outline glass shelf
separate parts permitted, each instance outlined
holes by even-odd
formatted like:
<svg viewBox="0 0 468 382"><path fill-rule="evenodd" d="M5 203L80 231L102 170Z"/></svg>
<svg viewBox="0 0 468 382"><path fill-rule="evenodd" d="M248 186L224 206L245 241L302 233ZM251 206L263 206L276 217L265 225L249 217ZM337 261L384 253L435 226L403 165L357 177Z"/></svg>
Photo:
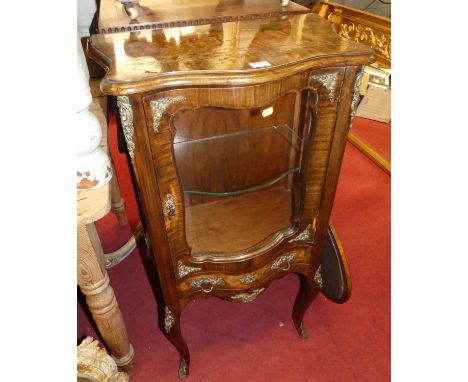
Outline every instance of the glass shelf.
<svg viewBox="0 0 468 382"><path fill-rule="evenodd" d="M296 160L302 146L302 141L288 125L280 125L239 131L232 133L202 138L181 140L174 144L174 151L179 170L184 195L229 196L252 192L269 187L283 180L293 173L299 172L300 168L296 166ZM204 160L203 176L194 177L193 164ZM261 168L262 172L252 171L252 167Z"/></svg>
<svg viewBox="0 0 468 382"><path fill-rule="evenodd" d="M231 196L238 195L246 193L253 192L269 187L275 184L290 174L295 172L299 172L301 168L295 168L291 169L280 175L271 181L257 186L244 189L235 191L219 193L215 192L199 191L183 191L184 195L194 195L217 196Z"/></svg>
<svg viewBox="0 0 468 382"><path fill-rule="evenodd" d="M184 198L185 236L194 258L207 256L224 260L246 253L273 240L280 231L288 230L293 224L292 220L294 200L294 181L301 172L300 161L303 143L297 132L290 126L294 126L295 95L290 93L280 97L269 105L259 108L233 109L209 106L192 109L184 109L175 114L172 120L174 136L173 151L182 193Z"/></svg>
<svg viewBox="0 0 468 382"><path fill-rule="evenodd" d="M210 145L210 150L218 151L218 146L224 146L227 144L233 147L247 146L256 139L261 139L265 137L254 137L257 135L274 134L273 140L284 140L284 143L290 145L291 149L297 152L300 152L302 141L289 126L285 125L279 126L272 126L254 130L246 130L233 133L204 138L183 141L175 144L174 149L176 152L181 148L177 145L200 145L202 151L205 145ZM287 169L280 173L273 175L263 183L258 185L236 190L219 192L204 190L183 190L184 195L228 196L237 195L249 192L254 192L272 186L292 173L300 171L299 167ZM217 140L227 140L218 144ZM189 150L190 148L186 147L181 150ZM200 150L200 148L192 148L194 150Z"/></svg>
<svg viewBox="0 0 468 382"><path fill-rule="evenodd" d="M175 145L179 144L188 143L194 143L212 141L219 139L226 139L232 137L237 137L248 134L253 134L266 131L264 130L272 131L276 132L286 140L296 151L300 151L300 145L302 142L301 138L287 125L276 126L274 125L272 126L262 127L255 129L246 129L231 133L222 134L213 136L195 139L186 138L175 142Z"/></svg>

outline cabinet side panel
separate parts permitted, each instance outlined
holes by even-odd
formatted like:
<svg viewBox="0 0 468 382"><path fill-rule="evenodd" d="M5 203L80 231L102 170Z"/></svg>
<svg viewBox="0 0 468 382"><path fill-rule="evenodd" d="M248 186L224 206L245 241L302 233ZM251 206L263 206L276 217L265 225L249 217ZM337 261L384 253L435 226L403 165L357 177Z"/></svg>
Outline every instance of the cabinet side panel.
<svg viewBox="0 0 468 382"><path fill-rule="evenodd" d="M315 265L318 265L325 241L338 180L340 170L347 139L350 123L351 106L355 92L355 83L358 75L361 71L362 67L353 66L346 69L342 86L340 92L340 99L337 107L336 122L334 126L333 135L323 189L320 203L319 218L317 221L316 234L316 245L313 250L312 260Z"/></svg>

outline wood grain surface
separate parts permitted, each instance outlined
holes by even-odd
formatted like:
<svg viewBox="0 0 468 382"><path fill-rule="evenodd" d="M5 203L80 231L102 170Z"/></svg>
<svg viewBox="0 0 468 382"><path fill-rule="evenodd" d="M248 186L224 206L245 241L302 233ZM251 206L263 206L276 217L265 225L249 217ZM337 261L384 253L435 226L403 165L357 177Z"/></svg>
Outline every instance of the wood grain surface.
<svg viewBox="0 0 468 382"><path fill-rule="evenodd" d="M276 80L290 74L308 69L326 66L359 65L371 63L375 58L374 52L368 47L342 38L334 33L331 24L315 14L299 15L196 26L189 30L178 28L91 36L88 53L104 67L109 70L101 83L101 90L107 94L118 95L155 90L170 86L215 85L237 86ZM254 68L249 64L259 62L268 62L266 67Z"/></svg>
<svg viewBox="0 0 468 382"><path fill-rule="evenodd" d="M269 189L201 204L187 208L186 213L186 229L187 243L191 248L193 256L197 257L197 253L215 252L224 253L229 257L231 252L237 252L251 247L264 240L273 233L289 227L292 212L291 207L291 193L283 188L273 187Z"/></svg>
<svg viewBox="0 0 468 382"><path fill-rule="evenodd" d="M351 116L351 106L361 66L375 61L375 54L370 48L341 38L333 32L331 24L317 15L305 14L169 29L91 36L88 52L108 71L100 87L106 94L127 95L132 112L131 128L126 131L134 149L135 186L151 244L151 256L157 275L158 323L164 334L179 352L180 362L179 375L184 378L188 373L190 354L181 331L180 319L182 310L192 299L214 296L236 301L250 302L276 279L294 271L300 278L300 286L292 313L294 325L302 339L306 336L303 321L304 314L322 287L315 281L322 255ZM227 192L258 185L281 171L298 166L301 170L270 188L229 198L185 195L188 186L204 191ZM299 150L293 150L291 145L276 144L267 136L235 143L229 137L258 132L276 123L287 124L299 140ZM180 273L184 266L194 268L193 273ZM199 255L194 251L210 251L214 248L221 251ZM263 116L262 111L273 106L273 114ZM242 280L249 275L254 279L244 286Z"/></svg>
<svg viewBox="0 0 468 382"><path fill-rule="evenodd" d="M123 366L127 371L131 371L133 358L134 354L132 346L129 342L127 333L123 319L113 290L109 282L109 278L102 260L103 258L103 252L99 241L91 241L93 226L78 225L77 232L78 253L77 264L77 278L78 284L81 290L86 297L86 301L95 322L106 344L109 348L118 366Z"/></svg>

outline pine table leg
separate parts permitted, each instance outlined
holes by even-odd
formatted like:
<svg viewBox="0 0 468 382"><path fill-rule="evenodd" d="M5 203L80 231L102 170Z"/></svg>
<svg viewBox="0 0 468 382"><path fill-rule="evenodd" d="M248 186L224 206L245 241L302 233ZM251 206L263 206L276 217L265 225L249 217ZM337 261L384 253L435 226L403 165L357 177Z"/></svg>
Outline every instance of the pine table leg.
<svg viewBox="0 0 468 382"><path fill-rule="evenodd" d="M129 342L125 325L113 290L109 282L109 278L102 260L103 258L103 252L102 247L99 241L95 239L95 231L94 224L86 225L78 225L78 256L77 273L78 285L85 296L89 308L98 329L103 339L110 350L117 365L128 373L130 373L132 368L134 353L133 347Z"/></svg>

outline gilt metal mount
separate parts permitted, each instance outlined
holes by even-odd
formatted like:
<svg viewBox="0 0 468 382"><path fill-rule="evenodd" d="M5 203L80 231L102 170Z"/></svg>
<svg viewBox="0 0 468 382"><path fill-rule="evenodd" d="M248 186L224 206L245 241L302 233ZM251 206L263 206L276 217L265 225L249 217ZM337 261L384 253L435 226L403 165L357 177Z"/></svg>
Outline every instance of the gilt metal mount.
<svg viewBox="0 0 468 382"><path fill-rule="evenodd" d="M244 303L252 302L259 294L263 292L265 288L255 289L252 293L248 294L240 294L232 296L231 297L232 300L235 300L240 301Z"/></svg>
<svg viewBox="0 0 468 382"><path fill-rule="evenodd" d="M296 254L295 252L289 254L281 256L271 265L271 269L274 270L279 270L277 269L284 270L288 270L290 266L290 262L295 258ZM288 267L284 268L281 266L285 263L287 263L287 266Z"/></svg>
<svg viewBox="0 0 468 382"><path fill-rule="evenodd" d="M175 320L172 313L168 307L166 305L165 310L165 318L164 322L165 328L166 333L169 333L171 329L175 322Z"/></svg>
<svg viewBox="0 0 468 382"><path fill-rule="evenodd" d="M323 289L323 281L321 275L321 264L317 269L317 270L314 276L314 281L320 289Z"/></svg>
<svg viewBox="0 0 468 382"><path fill-rule="evenodd" d="M181 278L192 272L200 271L202 269L199 267L193 267L185 265L184 265L182 261L178 261L178 274L179 278Z"/></svg>
<svg viewBox="0 0 468 382"><path fill-rule="evenodd" d="M362 78L364 72L364 68L362 68L360 72L357 75L355 80L353 96L351 105L350 116L350 127L352 124L353 120L356 113L357 109L360 99L360 89Z"/></svg>
<svg viewBox="0 0 468 382"><path fill-rule="evenodd" d="M215 286L219 286L225 284L225 281L221 278L215 278L203 277L202 279L192 280L190 284L193 288L200 288L203 292L207 293L211 292L214 288ZM209 285L211 287L208 289L203 288L204 284L205 285Z"/></svg>
<svg viewBox="0 0 468 382"><path fill-rule="evenodd" d="M168 218L170 220L174 219L176 212L176 206L174 198L172 195L173 194L167 194L164 203L164 210L165 214Z"/></svg>
<svg viewBox="0 0 468 382"><path fill-rule="evenodd" d="M153 117L153 127L155 132L159 134L160 121L166 111L172 104L185 101L187 97L183 96L172 96L168 97L164 97L159 99L153 100L150 103L152 111Z"/></svg>
<svg viewBox="0 0 468 382"><path fill-rule="evenodd" d="M180 363L179 370L179 379L183 379L187 377L188 373L188 365L185 359L183 357Z"/></svg>
<svg viewBox="0 0 468 382"><path fill-rule="evenodd" d="M324 74L314 74L309 77L310 80L314 80L319 82L327 89L328 93L328 97L330 101L333 101L335 97L337 80L337 73L328 73Z"/></svg>
<svg viewBox="0 0 468 382"><path fill-rule="evenodd" d="M255 274L248 274L239 278L239 281L244 284L249 284L253 282L257 279L257 275Z"/></svg>
<svg viewBox="0 0 468 382"><path fill-rule="evenodd" d="M311 234L311 228L312 228L311 224L308 224L307 226L300 234L293 238L288 241L290 243L298 241L308 241Z"/></svg>
<svg viewBox="0 0 468 382"><path fill-rule="evenodd" d="M131 105L128 96L117 96L117 105L119 109L119 112L124 135L127 146L128 152L133 165L134 163L134 153L135 145L133 140L134 132L133 117L133 113Z"/></svg>

